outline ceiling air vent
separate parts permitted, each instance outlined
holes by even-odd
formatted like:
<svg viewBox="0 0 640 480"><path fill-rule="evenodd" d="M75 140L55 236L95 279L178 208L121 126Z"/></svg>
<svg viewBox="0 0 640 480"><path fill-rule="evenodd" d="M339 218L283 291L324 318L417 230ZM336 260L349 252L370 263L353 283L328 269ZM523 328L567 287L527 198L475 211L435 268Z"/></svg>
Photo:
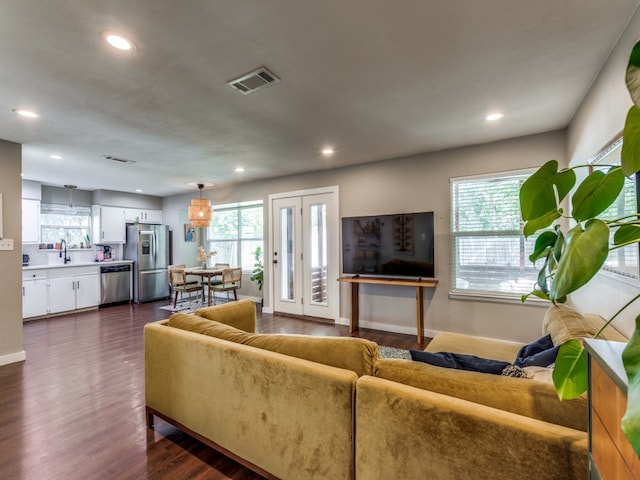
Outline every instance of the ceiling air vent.
<svg viewBox="0 0 640 480"><path fill-rule="evenodd" d="M264 67L262 67L236 79L232 80L226 83L241 93L245 95L252 93L270 84L281 81L278 77Z"/></svg>
<svg viewBox="0 0 640 480"><path fill-rule="evenodd" d="M101 158L112 161L127 164L132 164L137 162L133 160L124 159L112 156L113 155L102 155Z"/></svg>

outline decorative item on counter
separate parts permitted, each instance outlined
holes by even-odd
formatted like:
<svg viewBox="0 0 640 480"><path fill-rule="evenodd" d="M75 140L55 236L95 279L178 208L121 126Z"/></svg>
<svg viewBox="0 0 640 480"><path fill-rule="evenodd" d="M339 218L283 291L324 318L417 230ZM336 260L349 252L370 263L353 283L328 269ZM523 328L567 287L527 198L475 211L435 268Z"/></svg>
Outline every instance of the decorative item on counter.
<svg viewBox="0 0 640 480"><path fill-rule="evenodd" d="M202 245L201 244L198 248L198 261L202 263L202 268L206 269L207 267L207 262L208 258L215 256L217 253L217 251L206 252L206 251Z"/></svg>

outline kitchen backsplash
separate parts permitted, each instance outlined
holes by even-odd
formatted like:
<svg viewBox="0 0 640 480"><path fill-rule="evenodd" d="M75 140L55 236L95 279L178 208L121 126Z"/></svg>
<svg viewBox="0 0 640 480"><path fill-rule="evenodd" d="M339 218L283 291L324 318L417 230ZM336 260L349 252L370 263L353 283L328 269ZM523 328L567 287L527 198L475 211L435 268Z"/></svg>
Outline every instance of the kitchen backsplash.
<svg viewBox="0 0 640 480"><path fill-rule="evenodd" d="M53 265L64 264L63 258L60 255L60 250L54 249L40 249L38 244L22 244L22 253L29 256L29 266L45 265ZM96 250L102 251L102 246L93 245L91 248L79 249L67 249L67 255L71 260L71 264L76 263L87 263L94 262L96 258ZM111 245L113 254L113 260L122 260L122 245Z"/></svg>

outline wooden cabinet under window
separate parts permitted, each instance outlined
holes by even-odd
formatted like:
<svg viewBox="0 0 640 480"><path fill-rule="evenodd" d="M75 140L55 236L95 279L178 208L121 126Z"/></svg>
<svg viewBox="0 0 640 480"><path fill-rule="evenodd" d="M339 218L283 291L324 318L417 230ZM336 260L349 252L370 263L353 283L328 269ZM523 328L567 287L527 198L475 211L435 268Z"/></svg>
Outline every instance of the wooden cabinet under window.
<svg viewBox="0 0 640 480"><path fill-rule="evenodd" d="M640 480L640 460L621 430L620 422L626 410L627 400L627 377L623 367L621 355L626 344L621 342L613 342L601 340L586 340L585 346L589 354L589 428L590 480Z"/></svg>

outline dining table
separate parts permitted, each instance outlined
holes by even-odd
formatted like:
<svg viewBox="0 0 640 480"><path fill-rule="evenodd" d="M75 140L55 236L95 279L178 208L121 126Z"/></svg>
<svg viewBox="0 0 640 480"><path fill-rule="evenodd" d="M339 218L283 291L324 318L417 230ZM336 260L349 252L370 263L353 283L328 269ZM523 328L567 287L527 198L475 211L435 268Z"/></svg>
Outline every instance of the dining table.
<svg viewBox="0 0 640 480"><path fill-rule="evenodd" d="M203 283L204 283L206 278L206 284L208 288L208 306L212 306L212 288L211 290L212 280L215 282L215 277L221 276L223 271L226 267L209 267L205 268L201 267L189 267L185 269L185 275L193 275L200 276Z"/></svg>

